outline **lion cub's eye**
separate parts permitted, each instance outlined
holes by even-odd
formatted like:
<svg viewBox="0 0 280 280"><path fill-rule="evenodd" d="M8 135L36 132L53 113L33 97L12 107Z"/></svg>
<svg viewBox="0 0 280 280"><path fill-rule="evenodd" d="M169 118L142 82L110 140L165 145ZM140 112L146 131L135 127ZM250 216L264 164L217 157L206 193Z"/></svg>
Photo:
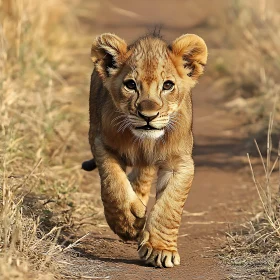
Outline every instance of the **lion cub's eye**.
<svg viewBox="0 0 280 280"><path fill-rule="evenodd" d="M172 81L168 80L164 82L163 85L163 90L172 90L174 87L174 83Z"/></svg>
<svg viewBox="0 0 280 280"><path fill-rule="evenodd" d="M136 84L134 80L130 79L125 81L124 80L124 85L127 89L132 90L136 90L137 86L136 88Z"/></svg>

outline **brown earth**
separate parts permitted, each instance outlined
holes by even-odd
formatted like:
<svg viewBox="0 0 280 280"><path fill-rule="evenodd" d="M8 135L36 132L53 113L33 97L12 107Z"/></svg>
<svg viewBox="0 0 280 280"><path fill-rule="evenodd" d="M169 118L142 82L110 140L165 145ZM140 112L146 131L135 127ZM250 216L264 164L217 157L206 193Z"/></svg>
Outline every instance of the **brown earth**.
<svg viewBox="0 0 280 280"><path fill-rule="evenodd" d="M84 241L79 253L79 257L88 260L88 266L81 262L83 278L92 279L158 279L193 280L198 279L209 280L232 279L234 272L232 268L223 266L218 257L217 249L221 247L225 239L225 232L234 226L235 222L244 220L250 206L248 205L253 191L250 184L246 185L243 174L244 168L247 164L244 158L246 154L242 139L244 135L240 130L241 120L222 110L222 99L223 93L215 87L213 79L206 69L206 74L201 80L199 85L193 90L194 114L194 130L195 142L194 157L196 168L195 180L185 207L179 237L179 252L181 256L181 266L170 269L157 269L145 266L143 262L138 259L137 248L136 244L123 242L106 227L94 231ZM91 20L87 17L80 17L81 32L92 34L92 37L103 32L115 33L130 42L146 32L153 29L156 24L164 23L162 32L166 39L172 40L184 33L196 33L204 38L210 50L209 65L213 62L213 54L223 39L217 35L217 31L215 23L224 10L224 1L212 1L209 8L210 2L201 0L194 1L122 1L101 2L97 5L90 1L83 1L83 9L94 12ZM89 191L99 193L98 173L94 170L87 178L93 182ZM87 113L87 96L79 102ZM88 157L90 155L88 146L84 145L83 149L88 149ZM83 137L87 137L85 131Z"/></svg>

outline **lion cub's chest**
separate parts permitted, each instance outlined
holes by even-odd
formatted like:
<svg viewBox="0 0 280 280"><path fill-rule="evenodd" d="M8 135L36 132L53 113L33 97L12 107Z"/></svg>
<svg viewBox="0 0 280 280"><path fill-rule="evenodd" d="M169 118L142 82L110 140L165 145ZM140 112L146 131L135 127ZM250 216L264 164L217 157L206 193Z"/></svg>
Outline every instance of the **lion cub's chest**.
<svg viewBox="0 0 280 280"><path fill-rule="evenodd" d="M163 154L159 153L158 152L158 147L159 146L154 143L142 143L138 145L133 144L133 146L125 150L120 149L120 155L124 162L127 166L148 166L155 165L160 161L164 160Z"/></svg>

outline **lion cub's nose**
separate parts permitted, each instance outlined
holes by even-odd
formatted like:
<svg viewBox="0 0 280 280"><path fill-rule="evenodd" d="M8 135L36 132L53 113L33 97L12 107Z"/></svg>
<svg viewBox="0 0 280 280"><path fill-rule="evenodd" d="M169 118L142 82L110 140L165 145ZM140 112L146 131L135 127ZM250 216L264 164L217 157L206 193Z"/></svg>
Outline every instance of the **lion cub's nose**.
<svg viewBox="0 0 280 280"><path fill-rule="evenodd" d="M138 110L138 115L142 118L148 123L155 119L159 114L159 111L156 115L150 116L145 115L139 111Z"/></svg>
<svg viewBox="0 0 280 280"><path fill-rule="evenodd" d="M159 111L161 107L158 103L153 100L148 100L146 99L142 101L137 105L138 115L142 118L148 122L152 121L153 120L159 115Z"/></svg>

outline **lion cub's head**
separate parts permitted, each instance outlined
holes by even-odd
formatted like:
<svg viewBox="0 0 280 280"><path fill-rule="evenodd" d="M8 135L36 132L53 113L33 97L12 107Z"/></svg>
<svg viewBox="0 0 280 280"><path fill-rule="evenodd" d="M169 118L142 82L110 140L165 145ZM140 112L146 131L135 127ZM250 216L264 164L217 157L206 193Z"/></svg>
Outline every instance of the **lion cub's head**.
<svg viewBox="0 0 280 280"><path fill-rule="evenodd" d="M168 130L172 130L176 122L176 118L185 99L186 95L189 95L191 88L195 85L198 78L202 73L207 60L207 48L205 42L201 38L196 35L190 34L183 35L177 39L170 45L161 39L152 35L141 38L133 44L128 47L125 41L113 34L105 33L96 38L93 44L91 54L97 70L110 94L118 112L123 120L120 125L130 129L135 136L142 138L151 138L155 139L161 137Z"/></svg>

